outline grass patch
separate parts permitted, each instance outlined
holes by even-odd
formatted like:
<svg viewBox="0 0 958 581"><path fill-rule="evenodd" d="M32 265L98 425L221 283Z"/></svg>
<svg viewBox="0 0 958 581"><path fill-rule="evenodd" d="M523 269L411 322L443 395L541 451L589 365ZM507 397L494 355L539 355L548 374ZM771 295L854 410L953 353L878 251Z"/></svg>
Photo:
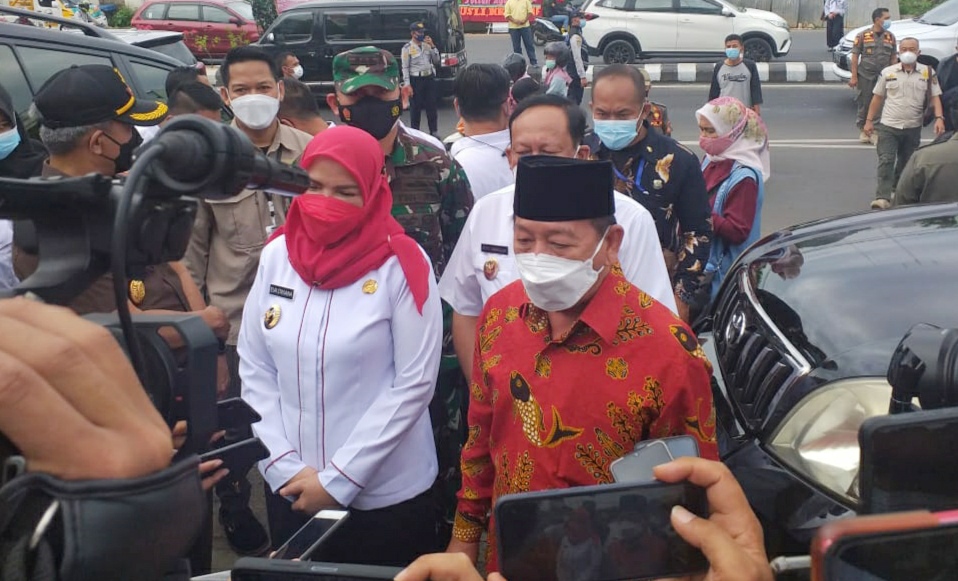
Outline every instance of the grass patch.
<svg viewBox="0 0 958 581"><path fill-rule="evenodd" d="M920 16L932 8L940 4L942 0L900 0L900 14L903 16Z"/></svg>

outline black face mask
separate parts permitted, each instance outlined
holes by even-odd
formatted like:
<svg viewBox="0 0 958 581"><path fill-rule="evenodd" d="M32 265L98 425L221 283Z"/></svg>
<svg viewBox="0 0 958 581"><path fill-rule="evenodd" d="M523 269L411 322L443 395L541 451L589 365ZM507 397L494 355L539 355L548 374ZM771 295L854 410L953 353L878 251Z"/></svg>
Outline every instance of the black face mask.
<svg viewBox="0 0 958 581"><path fill-rule="evenodd" d="M402 104L400 99L385 101L372 96L366 96L353 105L345 105L339 104L339 115L341 120L348 125L364 130L378 140L383 139L394 127L402 112Z"/></svg>
<svg viewBox="0 0 958 581"><path fill-rule="evenodd" d="M119 146L119 152L116 158L109 158L115 165L114 175L128 171L132 167L134 151L143 143L142 138L134 126L132 129L132 138L125 143L120 143L111 136L104 132L105 136Z"/></svg>

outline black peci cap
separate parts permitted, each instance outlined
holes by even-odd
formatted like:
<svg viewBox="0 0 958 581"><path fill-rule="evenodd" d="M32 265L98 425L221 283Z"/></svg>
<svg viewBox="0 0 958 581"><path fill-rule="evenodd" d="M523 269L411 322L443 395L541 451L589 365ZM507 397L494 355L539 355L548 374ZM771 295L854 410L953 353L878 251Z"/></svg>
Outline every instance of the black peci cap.
<svg viewBox="0 0 958 581"><path fill-rule="evenodd" d="M538 155L519 158L514 199L514 216L534 221L551 222L585 220L613 216L615 212L614 193L614 171L612 161L590 161L568 158Z"/></svg>
<svg viewBox="0 0 958 581"><path fill-rule="evenodd" d="M117 69L107 65L76 65L57 73L42 86L35 97L35 105L42 117L42 125L51 128L77 127L112 120L139 126L155 126L163 121L168 111L166 104L155 101L137 99Z"/></svg>

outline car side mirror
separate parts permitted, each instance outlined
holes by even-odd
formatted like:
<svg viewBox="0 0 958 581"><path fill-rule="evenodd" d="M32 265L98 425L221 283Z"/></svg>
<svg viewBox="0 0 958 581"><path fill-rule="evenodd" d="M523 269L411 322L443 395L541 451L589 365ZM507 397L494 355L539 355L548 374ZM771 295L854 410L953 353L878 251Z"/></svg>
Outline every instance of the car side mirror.
<svg viewBox="0 0 958 581"><path fill-rule="evenodd" d="M236 17L231 17L229 21L231 23L237 26L242 26L243 22L240 18Z"/></svg>
<svg viewBox="0 0 958 581"><path fill-rule="evenodd" d="M734 12L730 9L726 7L723 7L721 12L723 16L728 17L733 17L735 16Z"/></svg>

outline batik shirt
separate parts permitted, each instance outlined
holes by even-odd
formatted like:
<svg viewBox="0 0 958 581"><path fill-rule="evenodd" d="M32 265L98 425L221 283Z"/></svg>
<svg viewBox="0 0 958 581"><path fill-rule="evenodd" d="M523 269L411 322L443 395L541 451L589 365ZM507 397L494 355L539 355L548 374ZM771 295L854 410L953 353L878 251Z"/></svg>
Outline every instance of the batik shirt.
<svg viewBox="0 0 958 581"><path fill-rule="evenodd" d="M454 536L463 542L477 542L488 524L489 548L496 546L489 512L498 497L507 494L614 482L609 467L612 461L630 452L642 440L690 434L697 438L703 458L717 459L714 411L710 385L710 367L702 349L688 327L666 308L626 280L617 266L605 280L566 336L552 338L547 313L531 304L520 280L491 297L480 316L469 410L469 436L462 453L463 486L460 491ZM490 549L489 569L496 567L494 549Z"/></svg>

